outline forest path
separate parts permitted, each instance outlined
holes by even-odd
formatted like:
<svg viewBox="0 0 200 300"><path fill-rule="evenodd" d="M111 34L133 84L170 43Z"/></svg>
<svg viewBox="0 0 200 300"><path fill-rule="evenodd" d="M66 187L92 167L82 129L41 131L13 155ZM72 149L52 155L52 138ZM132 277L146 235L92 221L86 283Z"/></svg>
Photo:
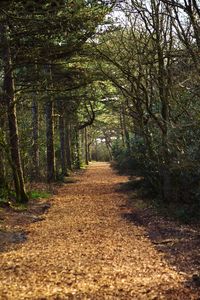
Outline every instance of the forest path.
<svg viewBox="0 0 200 300"><path fill-rule="evenodd" d="M163 255L157 251L147 236L143 227L130 222L123 217L127 210L126 205L127 195L116 191L120 184L127 182L128 178L116 174L107 163L93 163L83 175L78 175L76 183L66 184L61 188L53 200L53 204L47 214L45 220L29 225L29 232L28 239L20 248L0 254L0 299L42 299L135 299L196 299L189 293L189 289L185 288L183 283L185 279L183 274L179 274L165 262Z"/></svg>

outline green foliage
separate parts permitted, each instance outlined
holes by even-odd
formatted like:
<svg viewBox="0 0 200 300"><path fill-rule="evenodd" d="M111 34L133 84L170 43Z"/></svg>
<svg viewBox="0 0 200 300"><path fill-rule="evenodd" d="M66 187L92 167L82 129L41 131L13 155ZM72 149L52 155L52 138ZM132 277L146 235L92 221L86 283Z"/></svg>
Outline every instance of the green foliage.
<svg viewBox="0 0 200 300"><path fill-rule="evenodd" d="M128 171L143 177L143 187L148 190L151 196L162 198L162 189L163 185L162 178L162 165L160 161L153 158L148 154L147 147L146 149L142 140L136 140L138 141L131 140L131 150L130 154L124 146L123 148L121 141L116 141L113 145L113 156L116 162L117 168L121 171ZM187 162L186 161L177 163L175 162L168 165L169 179L170 183L170 196L167 203L182 203L182 205L188 205L190 211L199 210L200 188L200 166L198 161Z"/></svg>
<svg viewBox="0 0 200 300"><path fill-rule="evenodd" d="M49 198L51 195L49 192L45 191L31 190L33 191L29 191L28 194L29 198L34 199L45 198Z"/></svg>
<svg viewBox="0 0 200 300"><path fill-rule="evenodd" d="M0 187L0 200L4 201L4 200L8 198L9 192L7 187Z"/></svg>
<svg viewBox="0 0 200 300"><path fill-rule="evenodd" d="M125 145L124 147L121 140L115 140L117 141L113 142L112 149L113 158L115 162L116 167L122 172L127 171L131 171L135 170L136 166L136 162L129 152L126 148Z"/></svg>

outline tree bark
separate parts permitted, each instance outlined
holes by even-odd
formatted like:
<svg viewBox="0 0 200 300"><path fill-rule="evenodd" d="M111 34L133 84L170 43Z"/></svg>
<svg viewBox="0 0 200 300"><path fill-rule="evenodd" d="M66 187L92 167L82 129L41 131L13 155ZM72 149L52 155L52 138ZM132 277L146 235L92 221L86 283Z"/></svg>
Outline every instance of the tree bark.
<svg viewBox="0 0 200 300"><path fill-rule="evenodd" d="M84 135L85 139L84 137L85 143L84 147L85 145L85 162L87 166L89 164L89 160L88 145L88 138L87 127L85 127L84 131Z"/></svg>
<svg viewBox="0 0 200 300"><path fill-rule="evenodd" d="M65 140L66 158L67 168L68 170L72 170L72 159L71 146L71 142L70 125L67 121L64 122L66 123L65 130Z"/></svg>
<svg viewBox="0 0 200 300"><path fill-rule="evenodd" d="M99 158L98 160L98 143L96 138L95 143L95 158L98 163Z"/></svg>
<svg viewBox="0 0 200 300"><path fill-rule="evenodd" d="M79 131L76 127L75 132L75 165L77 169L80 169L81 165L80 158L80 140Z"/></svg>
<svg viewBox="0 0 200 300"><path fill-rule="evenodd" d="M123 121L121 109L120 110L120 115L119 113L120 121L120 128L122 143L123 147L125 147L125 139L124 130Z"/></svg>
<svg viewBox="0 0 200 300"><path fill-rule="evenodd" d="M162 184L162 188L163 198L166 202L169 200L171 189L170 177L169 166L170 162L168 150L169 145L168 144L168 135L169 113L169 96L170 82L165 64L164 52L163 47L163 39L161 31L162 27L162 23L160 19L160 2L157 3L155 0L151 0L152 8L154 13L154 17L153 21L156 39L155 37L155 45L157 54L158 62L158 82L159 96L161 104L162 128L161 132L162 136L162 160L163 162L161 168ZM172 30L170 23L170 30ZM166 34L166 32L162 34Z"/></svg>
<svg viewBox="0 0 200 300"><path fill-rule="evenodd" d="M4 106L1 99L0 100L0 109L2 113L2 115L0 115L0 190L3 189L7 188L6 178L5 157L5 121L5 117Z"/></svg>
<svg viewBox="0 0 200 300"><path fill-rule="evenodd" d="M5 169L4 153L4 152L1 146L0 147L0 192L3 188L3 190L6 188L7 184L6 185Z"/></svg>
<svg viewBox="0 0 200 300"><path fill-rule="evenodd" d="M92 161L91 148L92 142L89 142L88 145L88 161L91 162Z"/></svg>
<svg viewBox="0 0 200 300"><path fill-rule="evenodd" d="M122 122L124 135L125 143L128 153L129 155L130 153L130 140L129 133L127 128L126 121L125 108L123 104L122 109Z"/></svg>
<svg viewBox="0 0 200 300"><path fill-rule="evenodd" d="M64 102L60 101L59 106L59 128L60 144L60 148L61 164L62 174L63 176L67 176L67 168L66 153L65 149L66 145L65 138L65 124L63 114L63 103Z"/></svg>
<svg viewBox="0 0 200 300"><path fill-rule="evenodd" d="M38 103L36 99L34 98L32 102L32 119L33 137L33 143L32 152L33 164L32 179L36 181L38 181L40 178L39 158L39 142L38 144L39 136L39 120L38 107Z"/></svg>
<svg viewBox="0 0 200 300"><path fill-rule="evenodd" d="M4 76L4 80L3 87L5 96L5 100L7 108L8 124L9 130L10 150L11 154L12 168L14 183L16 194L16 202L24 203L28 201L28 198L26 192L24 183L24 179L20 154L19 145L19 140L17 120L16 109L15 91L13 70L11 54L9 43L7 36L7 32L8 30L6 26L1 26L2 39L3 49Z"/></svg>
<svg viewBox="0 0 200 300"><path fill-rule="evenodd" d="M54 130L53 111L53 103L50 99L50 101L46 101L45 107L46 115L46 139L47 159L47 182L49 183L55 181L55 160L54 141Z"/></svg>

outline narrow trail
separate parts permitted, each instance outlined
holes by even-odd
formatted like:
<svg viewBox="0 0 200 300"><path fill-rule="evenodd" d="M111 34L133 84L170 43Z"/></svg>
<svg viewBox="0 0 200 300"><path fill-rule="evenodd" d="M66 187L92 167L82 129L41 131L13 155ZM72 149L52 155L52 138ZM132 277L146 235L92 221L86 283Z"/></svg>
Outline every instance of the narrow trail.
<svg viewBox="0 0 200 300"><path fill-rule="evenodd" d="M29 299L131 299L195 299L184 286L185 279L183 274L179 274L166 263L161 253L157 251L145 235L144 227L137 226L124 219L122 215L126 210L125 204L127 199L127 195L117 192L117 185L128 180L127 176L119 176L105 163L96 163L91 165L83 175L79 175L76 183L63 185L58 194L54 197L52 206L45 216L45 220L29 225L29 231L28 240L17 249L0 254L0 299L12 299L16 300Z"/></svg>

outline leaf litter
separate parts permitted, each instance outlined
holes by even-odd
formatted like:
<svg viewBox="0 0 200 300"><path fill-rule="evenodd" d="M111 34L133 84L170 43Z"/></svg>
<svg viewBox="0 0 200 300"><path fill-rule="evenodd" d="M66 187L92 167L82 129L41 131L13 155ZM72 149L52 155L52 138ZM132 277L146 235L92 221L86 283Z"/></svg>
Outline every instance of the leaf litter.
<svg viewBox="0 0 200 300"><path fill-rule="evenodd" d="M122 213L130 213L130 208L126 206L128 194L117 192L117 186L128 181L128 177L117 175L107 163L94 163L82 174L76 175L77 182L63 185L59 190L57 195L51 200L52 204L45 216L40 222L32 222L24 225L28 232L26 240L19 246L0 251L0 299L4 300L41 299L141 299L196 299L200 296L199 289L186 284L188 278L186 273L178 270L166 260L164 254L158 250L149 237L142 224L135 224L122 217Z"/></svg>

